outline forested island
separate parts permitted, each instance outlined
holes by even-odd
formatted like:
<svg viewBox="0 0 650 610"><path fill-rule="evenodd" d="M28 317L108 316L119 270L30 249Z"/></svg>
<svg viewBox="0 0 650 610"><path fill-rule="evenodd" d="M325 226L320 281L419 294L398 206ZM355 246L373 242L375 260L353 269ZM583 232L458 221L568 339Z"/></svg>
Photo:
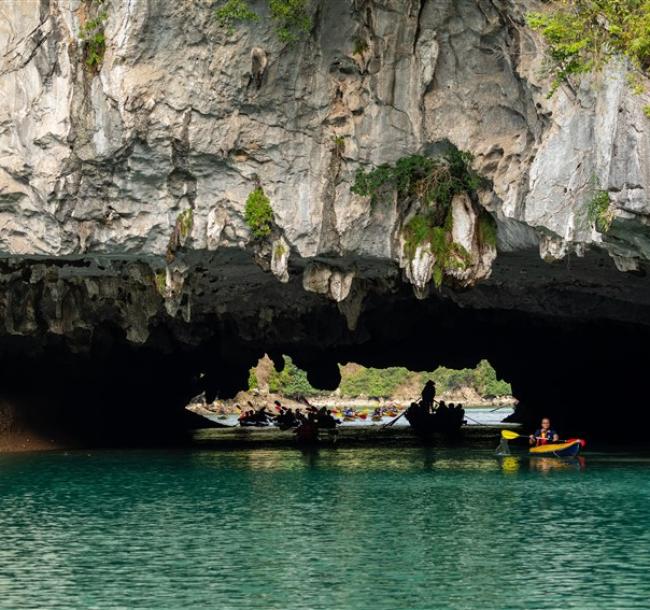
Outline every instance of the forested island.
<svg viewBox="0 0 650 610"><path fill-rule="evenodd" d="M343 403L349 400L358 400L407 402L416 399L426 381L433 380L436 384L439 394L444 400L462 401L471 406L499 403L514 403L511 385L498 377L495 370L487 360L481 360L475 368L453 369L445 367L439 367L432 371L416 372L403 367L374 368L352 363L340 365L341 383L335 391L329 392L315 387L309 382L306 372L298 367L289 356L284 356L284 368L278 372L269 357L264 357L249 372L249 393L271 394L293 399L320 397Z"/></svg>

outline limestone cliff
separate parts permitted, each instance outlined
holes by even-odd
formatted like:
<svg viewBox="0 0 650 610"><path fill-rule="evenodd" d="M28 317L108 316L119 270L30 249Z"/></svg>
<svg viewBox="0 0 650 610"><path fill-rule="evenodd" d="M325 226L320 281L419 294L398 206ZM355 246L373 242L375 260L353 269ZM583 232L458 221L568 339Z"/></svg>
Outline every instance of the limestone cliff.
<svg viewBox="0 0 650 610"><path fill-rule="evenodd" d="M648 283L628 280L623 271L642 273L650 256L650 121L641 110L648 100L628 90L624 65L613 66L605 75L585 79L578 90L561 89L549 101L542 42L526 27L523 13L535 3L511 0L313 0L313 29L299 43L282 44L267 18L226 32L215 20L215 2L192 0L105 0L100 7L91 0L9 0L0 4L0 221L0 306L5 334L53 333L69 336L83 344L101 321L109 319L124 329L130 342L146 342L153 321L176 320L182 326L202 315L248 315L256 321L250 336L270 329L275 314L267 303L304 312L323 297L333 300L354 330L367 293L393 294L404 281L413 283L420 298L429 295L434 257L425 247L406 257L403 236L405 215L396 199L374 207L350 190L357 169L375 167L414 153L431 154L447 142L474 154L474 168L493 185L479 192L480 205L497 220L497 249L477 243L477 208L461 197L453 202L454 238L472 257L466 269L448 272L442 294L463 306L504 308L571 315L562 291L574 291L576 315L598 294L598 316L637 321L645 316L616 307L622 301L650 307ZM267 240L254 240L243 216L246 198L260 184L271 201L275 223ZM97 65L89 67L82 33L101 10L106 46ZM609 193L611 227L599 233L588 216L589 202L599 190ZM589 262L558 268L547 261L591 252ZM534 291L551 285L555 287L546 301ZM599 252L612 257L621 273L612 271Z"/></svg>

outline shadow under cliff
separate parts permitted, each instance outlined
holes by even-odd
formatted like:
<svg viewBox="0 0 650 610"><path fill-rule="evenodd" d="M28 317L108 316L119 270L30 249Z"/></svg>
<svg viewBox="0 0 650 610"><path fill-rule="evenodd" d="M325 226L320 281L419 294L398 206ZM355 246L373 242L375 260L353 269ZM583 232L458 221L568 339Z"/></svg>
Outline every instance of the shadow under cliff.
<svg viewBox="0 0 650 610"><path fill-rule="evenodd" d="M0 357L2 398L15 407L16 420L25 428L59 443L93 446L126 444L140 446L185 441L187 430L198 424L183 408L190 397L204 390L211 396L230 396L247 385L248 370L265 351L278 361L284 352L308 372L311 383L325 389L335 388L340 380L337 363L352 361L375 367L402 365L414 370L430 370L441 364L457 368L475 365L482 357L491 360L500 376L509 380L521 404L516 416L530 427L543 415L550 416L562 434L604 438L614 441L643 439L650 416L645 406L647 358L650 330L634 325L601 321L578 322L508 311L465 310L448 302L432 299L422 302L411 299L392 301L370 299L356 334L359 342L338 343L337 336L350 336L337 309L327 304L304 320L278 320L278 324L299 324L310 330L311 342L285 344L243 341L235 323L217 319L204 325L212 331L192 346L179 342L164 326L154 328L146 345L134 346L120 329L108 324L96 329L89 352L73 352L63 338L49 335L45 343L19 337L3 342Z"/></svg>
<svg viewBox="0 0 650 610"><path fill-rule="evenodd" d="M531 428L543 414L552 417L561 434L617 441L645 440L650 416L645 406L647 347L650 343L650 283L644 274L621 274L605 256L593 255L564 264L548 265L535 254L500 255L491 279L468 291L432 291L428 298L419 302L395 272L372 261L337 261L356 272L350 300L358 304L357 314L319 294L305 291L300 277L305 264L297 259L288 284L282 284L255 265L249 255L225 251L188 260L189 271L178 300L179 313L170 315L156 289L151 270L131 261L115 261L97 266L68 261L6 263L0 309L5 325L0 341L0 417L5 419L4 429L26 430L62 444L139 446L187 440L187 431L198 423L183 407L191 397L205 390L208 396L230 397L247 386L248 371L265 352L280 364L282 354L290 355L317 388L335 389L340 381L338 363L355 362L375 367L404 366L412 370L432 370L440 365L456 368L475 366L484 357L494 365L499 376L510 381L521 404L516 416Z"/></svg>

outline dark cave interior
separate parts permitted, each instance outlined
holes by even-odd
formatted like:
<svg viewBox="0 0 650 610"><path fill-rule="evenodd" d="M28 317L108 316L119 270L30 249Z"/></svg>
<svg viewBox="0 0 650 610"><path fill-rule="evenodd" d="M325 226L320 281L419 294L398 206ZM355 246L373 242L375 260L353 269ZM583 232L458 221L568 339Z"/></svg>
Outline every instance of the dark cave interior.
<svg viewBox="0 0 650 610"><path fill-rule="evenodd" d="M464 309L444 299L432 298L421 302L407 296L393 299L369 297L357 329L351 334L336 306L323 300L321 309L304 314L303 319L276 319L276 327L290 329L299 323L309 341L278 343L243 341L235 318L204 318L202 340L191 345L179 342L165 325L154 326L146 344L137 346L127 341L123 330L107 323L95 328L89 351L73 352L64 337L47 335L46 341L23 337L4 337L0 349L0 381L4 400L14 405L22 426L44 435L53 435L92 446L127 444L140 446L181 440L191 425L183 408L190 397L204 390L211 396L229 397L246 386L249 369L265 351L278 363L283 353L290 355L298 366L307 370L311 384L324 389L336 388L340 379L337 363L354 362L374 367L403 366L413 370L431 370L432 363L457 368L474 366L481 358L488 358L501 378L509 379L520 402L517 417L532 426L542 414L552 417L556 426L567 434L620 442L645 440L645 425L650 419L642 400L645 394L646 350L650 340L650 328L643 325L593 319L581 321L515 311Z"/></svg>

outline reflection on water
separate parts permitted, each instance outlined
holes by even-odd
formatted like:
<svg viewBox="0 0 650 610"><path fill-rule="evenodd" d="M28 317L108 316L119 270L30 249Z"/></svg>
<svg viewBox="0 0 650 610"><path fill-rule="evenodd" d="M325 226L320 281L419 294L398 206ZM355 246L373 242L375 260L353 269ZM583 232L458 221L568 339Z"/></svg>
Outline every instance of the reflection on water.
<svg viewBox="0 0 650 610"><path fill-rule="evenodd" d="M650 471L647 456L595 454L573 462L513 455L497 459L490 450L411 448L353 448L307 452L292 450L64 453L0 457L0 608L171 608L381 610L608 608L648 608L650 559Z"/></svg>
<svg viewBox="0 0 650 610"><path fill-rule="evenodd" d="M499 461L494 458L491 452L482 451L475 457L456 450L439 451L432 448L419 448L414 450L389 448L363 450L358 448L340 448L336 450L326 449L286 450L262 449L250 451L236 451L224 453L196 452L193 456L194 461L204 467L208 467L251 470L284 471L303 470L307 468L317 468L329 471L350 472L374 471L403 472L418 472L424 470L459 470L494 471L500 468Z"/></svg>
<svg viewBox="0 0 650 610"><path fill-rule="evenodd" d="M545 473L555 470L580 470L585 468L587 462L585 457L581 456L565 459L559 459L551 457L547 457L531 456L529 459L530 468Z"/></svg>

